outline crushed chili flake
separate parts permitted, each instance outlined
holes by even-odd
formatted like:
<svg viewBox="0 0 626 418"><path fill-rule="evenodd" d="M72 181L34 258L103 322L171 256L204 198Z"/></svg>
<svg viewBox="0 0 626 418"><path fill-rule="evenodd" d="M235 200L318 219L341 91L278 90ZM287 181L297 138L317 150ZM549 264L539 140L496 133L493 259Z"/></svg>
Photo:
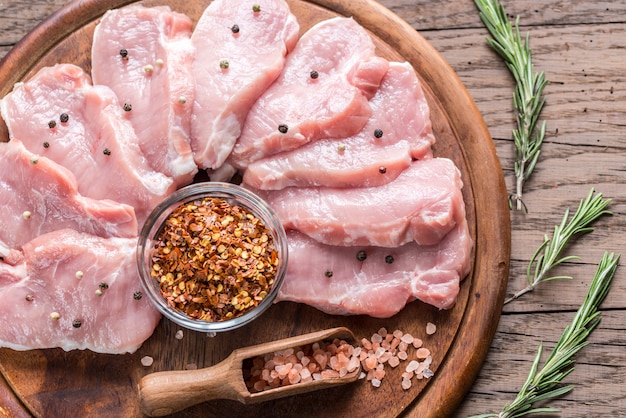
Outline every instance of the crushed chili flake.
<svg viewBox="0 0 626 418"><path fill-rule="evenodd" d="M269 292L273 284L279 261L271 232L261 219L242 206L231 204L222 198L206 197L180 205L169 215L156 239L151 256L151 274L160 285L160 290L168 305L192 318L215 322L231 319L239 316L259 305Z"/></svg>

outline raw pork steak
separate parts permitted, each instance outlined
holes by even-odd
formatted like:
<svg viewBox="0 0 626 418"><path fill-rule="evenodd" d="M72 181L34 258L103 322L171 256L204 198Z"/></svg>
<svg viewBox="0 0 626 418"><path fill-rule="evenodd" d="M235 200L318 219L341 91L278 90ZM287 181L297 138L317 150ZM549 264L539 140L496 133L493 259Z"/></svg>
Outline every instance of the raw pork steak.
<svg viewBox="0 0 626 418"><path fill-rule="evenodd" d="M368 245L386 247L396 247L414 241L421 245L435 245L459 223L465 220L465 211L460 173L452 161L444 158L433 158L414 162L393 181L382 186L361 188L327 188L323 187L301 188L288 188L276 191L257 191L274 209L286 229L299 231L322 243L341 246Z"/></svg>
<svg viewBox="0 0 626 418"><path fill-rule="evenodd" d="M96 199L109 199L133 206L140 224L160 201L175 188L172 179L151 169L139 147L134 131L113 91L105 86L92 86L89 76L80 68L71 64L59 64L52 67L43 68L27 82L16 84L12 92L3 98L1 104L2 115L7 124L11 138L18 138L31 152L47 157L70 170L77 178L79 192L84 196Z"/></svg>
<svg viewBox="0 0 626 418"><path fill-rule="evenodd" d="M141 149L153 169L173 178L178 186L190 183L197 170L189 144L191 112L193 104L194 87L191 72L191 64L194 58L194 49L190 41L192 21L185 15L171 11L167 6L149 8L137 5L110 10L104 15L95 30L92 48L92 73L93 83L110 87L116 94L121 104L129 104L132 108L126 115L133 125Z"/></svg>
<svg viewBox="0 0 626 418"><path fill-rule="evenodd" d="M293 51L287 58L284 70L274 84L255 103L246 119L242 133L234 148L230 159L237 168L243 168L253 161L281 152L294 149L312 141L323 138L344 138L358 133L365 125L371 114L371 110L368 101L375 93L388 68L388 61L376 56L374 44L368 33L352 19L339 17L320 22L307 31L300 39Z"/></svg>
<svg viewBox="0 0 626 418"><path fill-rule="evenodd" d="M283 68L286 54L295 46L299 33L299 24L284 0L267 0L260 3L260 12L253 11L254 2L247 0L215 0L206 9L197 24L192 36L193 45L196 49L196 59L193 65L196 90L192 122L192 147L196 163L202 168L217 169L224 163L241 132L241 127L250 108L257 99L278 76Z"/></svg>
<svg viewBox="0 0 626 418"><path fill-rule="evenodd" d="M136 237L138 232L138 225L132 207L112 201L86 198L78 194L75 176L70 171L44 157L40 157L26 150L20 140L14 139L5 143L0 143L0 226L0 257L7 255L11 249L17 249L41 234L60 229L68 228L104 237Z"/></svg>
<svg viewBox="0 0 626 418"><path fill-rule="evenodd" d="M316 186L339 187L368 187L381 185L390 182L409 166L412 160L432 157L431 146L435 141L430 120L429 107L418 79L411 65L407 63L390 63L389 69L382 81L380 87L370 102L372 115L363 129L356 135L342 139L322 139L308 144L294 150L277 154L250 164L244 173L243 182L252 187L262 189L281 189L287 187L305 187ZM380 166L386 169L385 175L379 175Z"/></svg>
<svg viewBox="0 0 626 418"><path fill-rule="evenodd" d="M439 244L432 246L420 246L413 242L394 249L375 247L339 247L322 244L294 231L288 233L289 251L289 264L285 279L276 301L290 301L307 304L329 314L354 315L362 314L382 318L390 317L397 313L409 302L417 299L441 309L451 308L457 299L460 281L468 274L470 265L471 241L466 222L461 222ZM361 262L356 256L361 250L366 258Z"/></svg>
<svg viewBox="0 0 626 418"><path fill-rule="evenodd" d="M122 238L102 238L66 229L42 235L24 246L24 263L14 266L0 262L0 324L0 346L20 350L39 349L59 347L67 351L77 349L88 349L96 352L116 354L135 352L153 332L161 317L160 313L151 305L147 297L140 297L141 286L136 269L135 258L136 239Z"/></svg>

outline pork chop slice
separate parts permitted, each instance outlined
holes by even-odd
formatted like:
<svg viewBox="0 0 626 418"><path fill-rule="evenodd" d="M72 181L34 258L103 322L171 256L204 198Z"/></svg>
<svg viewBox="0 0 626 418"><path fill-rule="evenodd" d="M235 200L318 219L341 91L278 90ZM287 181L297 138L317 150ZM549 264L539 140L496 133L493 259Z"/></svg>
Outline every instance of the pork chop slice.
<svg viewBox="0 0 626 418"><path fill-rule="evenodd" d="M0 261L0 297L3 302L0 309L0 346L18 350L41 349L59 347L67 351L77 349L88 349L95 352L115 354L132 353L152 334L162 316L141 293L142 289L136 269L135 258L136 238L102 238L68 229L43 234L23 246L24 262L13 267Z"/></svg>
<svg viewBox="0 0 626 418"><path fill-rule="evenodd" d="M455 303L458 295L460 281L469 273L472 242L466 222L461 222L452 229L440 243L432 246L420 246L414 242L393 249L378 247L340 247L320 243L295 231L288 232L289 264L285 278L276 300L304 303L331 315L356 315L361 314L381 318L391 317L403 309L406 304L416 299L441 309L450 309Z"/></svg>
<svg viewBox="0 0 626 418"><path fill-rule="evenodd" d="M194 57L194 49L191 43L192 20L186 15L174 12L168 6L146 7L135 5L107 11L95 29L91 53L92 63L91 73L94 84L108 86L114 91L121 103L130 105L133 109L125 115L132 124L138 139L140 148L153 169L173 178L177 185L185 185L191 182L197 170L190 145L191 112L193 104L194 88L191 67Z"/></svg>
<svg viewBox="0 0 626 418"><path fill-rule="evenodd" d="M337 17L320 22L310 29L301 37L293 51L288 55L283 72L252 107L246 119L242 132L233 149L231 160L237 168L245 168L249 163L280 152L295 149L310 142L324 138L344 138L358 133L365 125L372 113L368 101L373 96L388 68L388 61L376 56L373 42L367 31L351 18Z"/></svg>
<svg viewBox="0 0 626 418"><path fill-rule="evenodd" d="M458 224L465 219L465 209L462 193L462 182L459 171L451 160L444 158L434 158L415 161L394 180L381 186L358 188L331 188L321 187L299 188L292 187L275 191L254 190L275 210L286 230L296 230L322 243L340 246L368 245L394 248L415 240L420 245L435 245Z"/></svg>
<svg viewBox="0 0 626 418"><path fill-rule="evenodd" d="M192 148L197 166L207 169L217 169L224 163L239 136L248 111L257 99L279 75L283 68L286 54L293 49L299 35L299 24L284 0L268 0L261 3L258 13L253 10L254 3L246 0L215 0L205 10L192 33L192 41L196 51L196 57L192 69L196 85L192 119Z"/></svg>
<svg viewBox="0 0 626 418"><path fill-rule="evenodd" d="M138 233L138 224L132 207L109 200L97 200L84 197L78 193L75 176L68 170L48 159L29 152L20 141L15 138L8 142L0 143L0 214L0 257L7 255L11 249L20 249L23 245L42 234L56 230L68 228L103 237L136 237ZM7 257L4 262L9 262Z"/></svg>
<svg viewBox="0 0 626 418"><path fill-rule="evenodd" d="M79 194L96 199L108 199L127 204L134 208L139 223L142 224L149 213L163 198L175 189L172 179L152 169L140 149L132 126L113 91L105 86L93 86L89 77L81 68L71 64L58 64L42 69L26 82L15 84L13 91L3 98L0 107L2 115L9 129L10 138L19 138L30 152L47 157L70 170L77 178Z"/></svg>
<svg viewBox="0 0 626 418"><path fill-rule="evenodd" d="M376 93L369 103L372 110L372 115L362 130L355 135L341 139L321 139L292 150L280 153L251 163L244 172L243 182L252 187L262 189L281 189L287 187L307 187L316 186L339 187L369 187L382 185L393 180L416 159L432 158L431 146L435 141L431 123L429 107L420 83L410 63L396 63L392 62ZM386 169L385 176L379 173L381 166Z"/></svg>

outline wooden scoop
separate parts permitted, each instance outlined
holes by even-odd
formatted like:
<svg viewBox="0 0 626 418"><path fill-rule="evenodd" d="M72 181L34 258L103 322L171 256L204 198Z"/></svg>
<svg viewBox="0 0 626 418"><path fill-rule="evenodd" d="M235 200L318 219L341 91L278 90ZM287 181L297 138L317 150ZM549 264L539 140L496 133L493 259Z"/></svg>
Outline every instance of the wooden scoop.
<svg viewBox="0 0 626 418"><path fill-rule="evenodd" d="M341 378L331 378L289 385L254 393L249 392L244 381L242 368L244 360L286 349L337 338L354 341L354 334L346 327L339 327L234 350L225 360L211 367L195 370L157 372L144 376L139 383L140 408L147 416L164 416L206 401L216 399L225 399L236 400L245 404L249 404L317 390L355 381L360 374L360 366L354 371Z"/></svg>

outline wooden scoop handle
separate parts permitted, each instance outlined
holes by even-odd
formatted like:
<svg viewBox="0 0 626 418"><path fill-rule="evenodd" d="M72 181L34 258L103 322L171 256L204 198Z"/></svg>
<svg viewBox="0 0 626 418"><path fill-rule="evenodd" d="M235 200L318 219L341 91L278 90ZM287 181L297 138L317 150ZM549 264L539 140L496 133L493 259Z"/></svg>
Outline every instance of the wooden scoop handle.
<svg viewBox="0 0 626 418"><path fill-rule="evenodd" d="M152 417L168 415L206 401L214 399L229 399L242 401L244 397L249 396L241 375L241 364L236 361L232 355L215 366L198 370L170 371L152 373L142 378L139 384L140 407L145 414Z"/></svg>
<svg viewBox="0 0 626 418"><path fill-rule="evenodd" d="M282 387L274 390L251 394L246 387L243 379L242 368L243 361L260 355L319 341L330 337L354 339L352 332L343 326L252 346L235 350L223 361L211 367L195 370L157 372L144 376L139 383L140 408L148 416L164 416L209 400L220 399L228 399L246 403L258 402L285 396L307 392L356 380L358 371L344 378L323 380Z"/></svg>

